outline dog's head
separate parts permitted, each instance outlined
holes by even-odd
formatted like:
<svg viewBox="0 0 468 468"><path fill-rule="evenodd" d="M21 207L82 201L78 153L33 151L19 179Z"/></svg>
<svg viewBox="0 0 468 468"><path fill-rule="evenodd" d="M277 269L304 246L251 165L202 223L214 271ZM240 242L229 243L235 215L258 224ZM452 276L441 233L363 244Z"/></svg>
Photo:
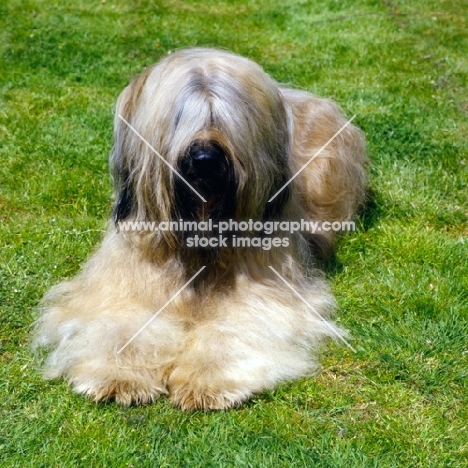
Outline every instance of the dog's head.
<svg viewBox="0 0 468 468"><path fill-rule="evenodd" d="M118 100L115 121L115 140L111 160L116 188L115 221L130 219L143 221L194 220L231 218L263 220L281 215L289 197L289 189L285 189L271 203L267 201L290 177L289 162L291 151L291 118L277 85L259 66L249 60L231 53L209 49L186 49L168 56L136 78L122 93Z"/></svg>

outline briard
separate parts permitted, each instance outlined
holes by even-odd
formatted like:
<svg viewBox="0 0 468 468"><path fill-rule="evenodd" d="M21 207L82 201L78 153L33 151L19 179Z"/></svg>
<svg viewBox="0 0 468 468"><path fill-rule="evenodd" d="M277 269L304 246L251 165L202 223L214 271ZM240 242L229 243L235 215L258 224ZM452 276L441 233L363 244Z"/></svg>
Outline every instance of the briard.
<svg viewBox="0 0 468 468"><path fill-rule="evenodd" d="M44 369L48 378L66 377L75 391L96 400L114 400L124 405L148 403L165 394L180 409L227 409L283 381L310 375L315 371L317 349L327 337L343 339L344 332L330 319L335 303L326 283L314 268L314 260L331 254L336 234L330 229L302 230L309 222L334 224L352 219L364 198L366 157L363 134L344 118L339 108L329 100L279 85L254 62L229 52L198 48L174 52L136 77L117 99L111 166L116 189L112 223L102 244L77 277L54 287L42 301L42 313L36 325L36 344L50 349Z"/></svg>

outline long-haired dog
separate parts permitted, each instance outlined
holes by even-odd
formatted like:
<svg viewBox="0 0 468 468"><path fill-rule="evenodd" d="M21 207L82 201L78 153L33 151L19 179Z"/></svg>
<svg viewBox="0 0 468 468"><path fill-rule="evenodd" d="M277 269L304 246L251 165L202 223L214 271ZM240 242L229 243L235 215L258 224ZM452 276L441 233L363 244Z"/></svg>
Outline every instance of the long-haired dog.
<svg viewBox="0 0 468 468"><path fill-rule="evenodd" d="M188 239L195 234L174 229L120 230L123 222L213 221L213 231L195 233L209 241L221 236L216 227L221 221L279 221L306 220L336 222L351 219L363 200L366 161L363 136L357 128L349 124L315 157L316 153L347 123L336 104L305 92L281 87L251 60L223 51L202 48L183 50L168 56L138 76L122 93L117 101L114 142L111 160L116 196L112 224L101 246L77 277L54 287L43 300L41 316L36 325L36 344L50 348L45 374L49 378L65 376L76 391L97 400L114 400L125 405L152 402L165 393L181 409L222 409L231 407L280 382L312 374L316 366L314 355L325 338L343 336L343 332L330 318L335 302L324 280L314 271L311 256L325 256L332 250L334 239L332 230L314 234L300 231L279 233L286 241L268 248L233 245L237 232L226 232L228 243L203 247L189 246ZM242 236L268 238L269 233L249 230Z"/></svg>

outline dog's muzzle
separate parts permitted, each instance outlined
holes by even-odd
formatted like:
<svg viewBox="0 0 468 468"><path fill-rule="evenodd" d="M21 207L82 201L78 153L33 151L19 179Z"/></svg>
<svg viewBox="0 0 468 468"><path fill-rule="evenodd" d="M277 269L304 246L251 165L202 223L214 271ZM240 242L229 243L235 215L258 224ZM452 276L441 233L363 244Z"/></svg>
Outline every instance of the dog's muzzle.
<svg viewBox="0 0 468 468"><path fill-rule="evenodd" d="M209 217L216 219L226 218L232 216L235 203L235 179L232 161L225 150L215 142L207 141L194 141L179 161L179 169L182 175L191 187L188 187L180 178L175 184L177 209L182 218L198 220ZM202 201L195 191L199 193L207 202Z"/></svg>

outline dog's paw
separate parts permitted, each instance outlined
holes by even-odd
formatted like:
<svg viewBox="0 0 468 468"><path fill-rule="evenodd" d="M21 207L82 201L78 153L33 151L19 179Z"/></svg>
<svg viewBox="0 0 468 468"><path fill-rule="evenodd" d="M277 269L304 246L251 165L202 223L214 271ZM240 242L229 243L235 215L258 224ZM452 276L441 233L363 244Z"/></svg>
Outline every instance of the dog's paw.
<svg viewBox="0 0 468 468"><path fill-rule="evenodd" d="M142 382L122 381L114 381L104 382L91 386L84 384L78 385L74 385L74 389L77 393L84 394L89 398L96 402L108 402L112 401L125 406L145 404L152 403L158 399L160 395L168 393L166 389L143 384Z"/></svg>
<svg viewBox="0 0 468 468"><path fill-rule="evenodd" d="M216 390L206 387L198 387L188 383L187 384L171 387L169 393L170 401L177 407L183 410L191 411L200 410L206 411L215 410L225 410L239 405L251 395L250 393L234 392L227 390Z"/></svg>

